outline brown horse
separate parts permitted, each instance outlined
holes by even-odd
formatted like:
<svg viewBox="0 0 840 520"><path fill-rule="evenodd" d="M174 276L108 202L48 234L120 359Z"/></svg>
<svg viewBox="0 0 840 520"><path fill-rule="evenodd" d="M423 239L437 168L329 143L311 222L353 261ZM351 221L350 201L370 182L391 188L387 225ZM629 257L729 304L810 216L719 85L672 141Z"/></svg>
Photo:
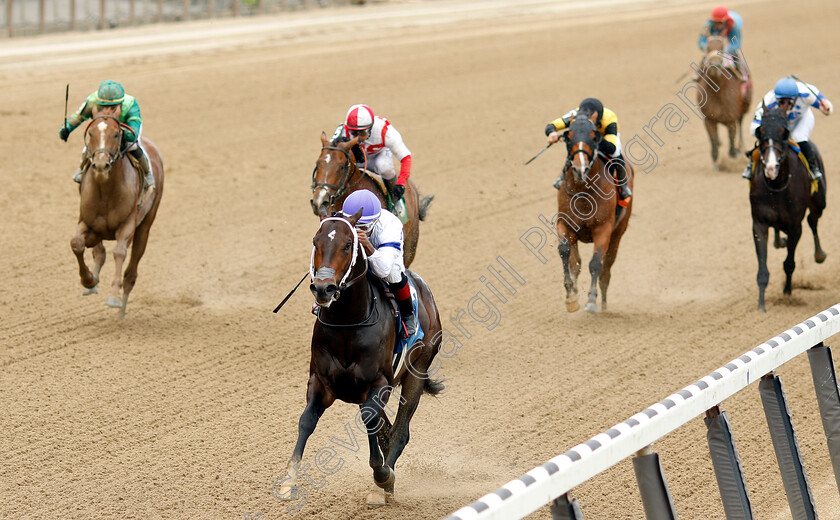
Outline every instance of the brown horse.
<svg viewBox="0 0 840 520"><path fill-rule="evenodd" d="M795 267L795 252L802 233L802 220L808 210L807 220L813 234L815 247L815 261L822 264L827 256L821 248L817 227L818 221L826 206L826 175L822 177L814 192L808 169L788 142L790 135L785 116L779 107L768 109L764 106L761 125L755 130L759 143L749 194L752 214L754 241L758 263L757 281L759 289L758 310L765 312L765 290L769 280L769 272L767 268L768 227L775 227L777 247L787 246L787 256L783 265L786 276L783 294L789 296L792 292L792 277ZM821 172L825 172L819 152L813 144ZM786 241L779 241L779 230L787 235Z"/></svg>
<svg viewBox="0 0 840 520"><path fill-rule="evenodd" d="M568 152L562 185L558 192L558 213L555 217L560 243L558 249L563 262L567 311L572 312L579 310L577 284L581 263L577 242L594 243L594 254L588 266L592 279L585 310L598 313L596 283L600 282L602 297L601 310L607 310L607 291L611 276L611 268L616 258L620 241L627 227L632 210L632 198L624 209L618 206L618 192L616 183L609 171L612 167L627 167L627 181L632 189L634 176L632 166L615 161L609 162L595 151L601 136L592 120L584 114L579 114L573 121L564 135Z"/></svg>
<svg viewBox="0 0 840 520"><path fill-rule="evenodd" d="M711 142L711 153L714 169L720 168L718 162L720 141L718 135L718 124L724 125L728 129L729 141L729 156L735 158L740 150L744 150L742 122L751 102L751 82L743 83L737 65L730 59L722 55L724 38L712 36L708 40L708 52L701 63L701 67L705 68L704 76L713 84L704 84L698 79L703 91L698 91L698 102L704 117L704 123ZM734 144L737 125L738 145Z"/></svg>
<svg viewBox="0 0 840 520"><path fill-rule="evenodd" d="M433 395L443 390L443 383L429 378L429 369L440 347L442 331L439 315L433 296L425 282L412 271L405 271L417 290L418 302L417 317L427 339L408 347L406 369L396 380L391 364L398 329L391 307L382 290L382 282L367 275L368 264L354 227L362 210L349 218L331 217L323 218L313 241L310 289L321 307L312 335L310 371L306 395L307 405L300 418L297 441L278 495L272 489L272 495L281 500L299 499L297 485L304 448L320 417L336 399L361 405L355 422L360 427L364 422L370 450L370 463L377 488L368 497L369 505L385 504L385 493L393 493L395 479L394 466L409 440L409 423L424 391ZM401 385L397 415L392 427L383 410L396 385Z"/></svg>
<svg viewBox="0 0 840 520"><path fill-rule="evenodd" d="M325 133L321 133L322 149L313 172L311 205L315 215L324 216L341 209L344 200L352 192L361 189L371 190L380 200L384 209L388 209L387 197L378 183L359 168L353 157L353 147L358 143L358 137L348 141L337 140L330 143ZM415 184L409 178L404 196L406 210L409 220L404 223L404 266L409 267L415 257L419 235L419 221L425 220L427 209L434 196L420 198Z"/></svg>
<svg viewBox="0 0 840 520"><path fill-rule="evenodd" d="M99 274L107 256L102 240L116 240L114 250L115 274L111 288L111 295L105 303L109 306L120 309L120 317L124 319L128 297L136 282L138 264L145 250L149 233L158 209L163 189L164 177L162 159L156 146L148 139L142 138L142 145L150 159L156 186L150 195L143 197L143 178L130 162L123 149L122 126L119 120L119 104L94 111L93 116L85 131L86 156L89 164L82 177L80 188L80 207L79 222L75 236L71 240L71 247L77 258L84 295L98 293ZM86 247L92 249L94 264L92 272L85 263L84 254ZM131 245L131 258L122 278L123 263Z"/></svg>

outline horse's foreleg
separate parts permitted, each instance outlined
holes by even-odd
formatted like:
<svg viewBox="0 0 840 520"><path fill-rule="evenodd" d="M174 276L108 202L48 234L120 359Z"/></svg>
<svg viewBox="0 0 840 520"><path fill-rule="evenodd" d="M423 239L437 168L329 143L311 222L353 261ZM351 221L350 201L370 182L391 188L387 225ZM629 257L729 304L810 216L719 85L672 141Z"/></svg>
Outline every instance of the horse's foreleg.
<svg viewBox="0 0 840 520"><path fill-rule="evenodd" d="M786 278L783 294L788 296L792 294L792 275L795 269L795 251L802 233L801 222L796 224L788 235L787 246L787 256L783 264Z"/></svg>
<svg viewBox="0 0 840 520"><path fill-rule="evenodd" d="M710 139L711 147L711 154L713 161L713 166L717 169L718 167L717 162L719 153L718 149L719 145L719 141L717 133L717 123L711 120L707 116L704 120L705 126Z"/></svg>
<svg viewBox="0 0 840 520"><path fill-rule="evenodd" d="M737 123L732 122L727 125L728 130L729 142L729 156L732 158L736 158L738 154L738 148L736 148L735 140L736 134L736 129Z"/></svg>
<svg viewBox="0 0 840 520"><path fill-rule="evenodd" d="M292 500L297 498L297 484L299 476L306 473L310 466L300 468L300 464L305 446L308 439L314 431L318 421L324 412L332 403L335 399L326 397L321 385L313 374L309 381L307 391L307 404L299 420L298 429L298 436L292 456L288 463L287 472L278 490L278 495L274 496L280 500ZM274 495L274 489L271 494Z"/></svg>
<svg viewBox="0 0 840 520"><path fill-rule="evenodd" d="M574 312L579 309L579 305L577 299L576 276L573 276L574 267L572 261L572 254L573 248L571 243L561 234L558 249L562 261L564 273L564 285L566 292L566 306L568 312Z"/></svg>
<svg viewBox="0 0 840 520"><path fill-rule="evenodd" d="M765 303L765 290L769 280L769 272L767 268L767 254L768 226L753 220L753 235L758 264L757 284L759 289L758 308L759 311L766 312Z"/></svg>
<svg viewBox="0 0 840 520"><path fill-rule="evenodd" d="M819 219L822 214L822 210L817 208L811 207L807 219L809 227L811 228L814 240L815 251L814 258L817 263L823 263L828 255L821 249L820 241L817 228Z"/></svg>
<svg viewBox="0 0 840 520"><path fill-rule="evenodd" d="M605 256L609 248L611 235L614 228L610 225L602 225L593 232L593 240L594 250L592 258L589 264L589 270L591 277L591 283L587 303L584 307L587 312L598 313L597 299L598 291L598 282L601 276L604 264Z"/></svg>
<svg viewBox="0 0 840 520"><path fill-rule="evenodd" d="M93 289L98 283L98 274L92 273L85 263L84 255L86 244L92 237L93 233L84 222L80 222L76 233L71 240L70 244L79 264L79 272L82 285L90 291L85 291L85 294L91 294Z"/></svg>
<svg viewBox="0 0 840 520"><path fill-rule="evenodd" d="M623 235L623 229L613 231L610 241L604 260L599 282L602 297L601 310L605 312L607 309L607 292L611 277L611 268L617 257L618 246Z"/></svg>
<svg viewBox="0 0 840 520"><path fill-rule="evenodd" d="M122 304L121 293L123 264L135 230L133 218L128 218L117 230L115 234L116 245L113 250L113 254L115 265L115 274L112 282L111 295L106 302L108 306L122 309ZM121 309L121 317L125 316Z"/></svg>
<svg viewBox="0 0 840 520"><path fill-rule="evenodd" d="M385 505L386 501L385 492L394 488L395 476L393 469L386 465L378 443L378 431L386 425L382 417L385 398L383 394L385 389L389 389L386 378L380 376L376 383L371 389L367 399L360 406L360 416L366 427L369 444L370 455L369 464L373 471L373 476L376 487L368 495L366 501L369 506Z"/></svg>
<svg viewBox="0 0 840 520"><path fill-rule="evenodd" d="M138 273L138 264L145 251L150 227L150 220L146 220L135 232L133 242L131 249L131 256L124 275L122 289L123 292L120 313L121 317L124 317L126 311L128 298L135 285Z"/></svg>

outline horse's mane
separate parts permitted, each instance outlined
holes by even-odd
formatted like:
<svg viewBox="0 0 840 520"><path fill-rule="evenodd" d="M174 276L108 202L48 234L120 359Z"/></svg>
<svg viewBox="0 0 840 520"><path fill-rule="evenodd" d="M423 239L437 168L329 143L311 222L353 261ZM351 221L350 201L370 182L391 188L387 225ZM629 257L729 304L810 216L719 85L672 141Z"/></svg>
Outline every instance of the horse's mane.
<svg viewBox="0 0 840 520"><path fill-rule="evenodd" d="M780 126L786 126L787 122L780 106L769 108L765 107L760 126L766 128Z"/></svg>

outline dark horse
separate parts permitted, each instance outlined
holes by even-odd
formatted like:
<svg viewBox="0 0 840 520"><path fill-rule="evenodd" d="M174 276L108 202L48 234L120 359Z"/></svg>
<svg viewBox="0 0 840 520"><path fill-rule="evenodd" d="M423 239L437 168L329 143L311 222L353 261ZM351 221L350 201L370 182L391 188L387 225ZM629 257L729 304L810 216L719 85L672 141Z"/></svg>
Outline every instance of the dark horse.
<svg viewBox="0 0 840 520"><path fill-rule="evenodd" d="M357 137L347 141L329 141L325 133L321 134L322 149L313 172L311 206L316 215L322 216L341 209L344 200L351 192L361 189L368 189L379 197L383 208L388 209L386 197L378 183L359 168L353 157L353 149L358 141ZM415 257L419 234L419 221L425 220L426 211L434 196L420 198L415 184L409 178L404 196L407 214L409 219L404 225L404 266L409 267Z"/></svg>
<svg viewBox="0 0 840 520"><path fill-rule="evenodd" d="M812 193L812 182L808 169L789 143L789 132L784 114L779 107L768 110L763 104L764 110L761 125L755 130L758 141L756 168L752 177L749 194L752 213L753 235L758 263L757 281L759 289L758 310L765 311L765 291L769 278L767 264L768 227L775 227L778 247L784 247L784 241L778 242L779 231L786 234L787 256L783 264L786 277L783 293L788 297L792 292L792 277L795 267L795 251L802 234L802 222L805 212L809 212L807 220L813 234L815 247L815 262L822 263L827 256L821 248L817 228L818 222L826 205L826 193L825 174L817 185L817 190ZM812 142L821 171L825 172L819 151Z"/></svg>
<svg viewBox="0 0 840 520"><path fill-rule="evenodd" d="M98 292L99 274L107 256L102 240L116 240L114 251L115 273L107 305L120 309L120 317L124 318L128 297L136 282L138 264L145 250L150 229L155 219L160 202L164 181L163 164L159 151L150 140L143 138L142 145L149 157L156 184L155 190L143 197L143 177L133 166L124 151L123 129L119 119L119 105L105 107L95 112L85 131L86 154L89 165L83 174L80 186L80 207L79 222L75 236L71 240L71 247L77 258L81 280L86 295ZM92 272L86 265L84 255L86 247L92 249L94 267ZM129 247L131 247L131 257L123 277L122 268Z"/></svg>
<svg viewBox="0 0 840 520"><path fill-rule="evenodd" d="M717 90L711 85L704 86L701 82L702 92L698 92L698 102L704 117L704 123L711 142L711 152L714 168L718 169L718 161L720 141L718 137L718 124L722 124L728 129L729 143L729 156L735 158L744 147L742 123L751 102L751 84L742 82L737 64L722 54L724 40L720 37L709 37L708 52L701 64L705 67L705 76L716 86ZM738 143L736 148L735 140L737 126Z"/></svg>
<svg viewBox="0 0 840 520"><path fill-rule="evenodd" d="M572 312L579 310L577 284L581 263L577 242L594 243L594 253L589 265L592 281L585 310L597 313L597 282L600 282L602 297L601 309L605 311L607 307L607 290L611 276L611 268L616 258L620 241L627 227L632 210L632 198L625 209L618 206L618 190L612 175L608 171L608 161L595 151L601 136L594 124L586 115L580 114L573 121L564 136L567 146L568 154L564 169L564 180L558 192L558 213L555 217L560 240L559 252L563 262L567 311ZM609 167L626 167L628 181L632 190L633 182L632 166L614 161Z"/></svg>
<svg viewBox="0 0 840 520"><path fill-rule="evenodd" d="M396 380L391 364L398 329L389 303L378 280L368 275L367 258L358 240L354 226L362 211L349 218L333 217L324 218L314 239L310 288L321 308L312 334L310 372L306 395L307 405L300 418L298 437L279 498L296 499L296 484L305 445L323 412L337 399L361 405L356 423L364 422L370 450L370 463L377 488L367 497L369 505L385 504L385 493L393 493L395 477L394 466L409 440L409 423L424 391L434 395L443 390L443 384L430 378L429 369L440 345L442 328L435 301L426 283L415 272L405 271L417 289L419 323L425 332L426 343L419 341L409 348L406 364L408 369ZM383 410L396 385L401 385L397 415L392 427Z"/></svg>

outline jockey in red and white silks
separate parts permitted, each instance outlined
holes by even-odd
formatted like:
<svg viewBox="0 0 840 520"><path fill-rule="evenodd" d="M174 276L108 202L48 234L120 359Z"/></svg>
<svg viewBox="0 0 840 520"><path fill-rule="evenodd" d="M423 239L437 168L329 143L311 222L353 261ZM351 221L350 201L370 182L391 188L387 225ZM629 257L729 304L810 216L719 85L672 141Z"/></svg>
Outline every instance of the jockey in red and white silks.
<svg viewBox="0 0 840 520"><path fill-rule="evenodd" d="M359 146L365 154L365 158L356 157L359 166L379 174L384 179L395 199L401 198L405 190L406 183L411 173L411 152L406 146L400 133L386 118L374 115L373 111L366 105L354 105L349 109L344 123L338 126L333 136L333 140L343 137L350 139L360 137ZM393 159L395 156L400 163L400 172L397 176Z"/></svg>

